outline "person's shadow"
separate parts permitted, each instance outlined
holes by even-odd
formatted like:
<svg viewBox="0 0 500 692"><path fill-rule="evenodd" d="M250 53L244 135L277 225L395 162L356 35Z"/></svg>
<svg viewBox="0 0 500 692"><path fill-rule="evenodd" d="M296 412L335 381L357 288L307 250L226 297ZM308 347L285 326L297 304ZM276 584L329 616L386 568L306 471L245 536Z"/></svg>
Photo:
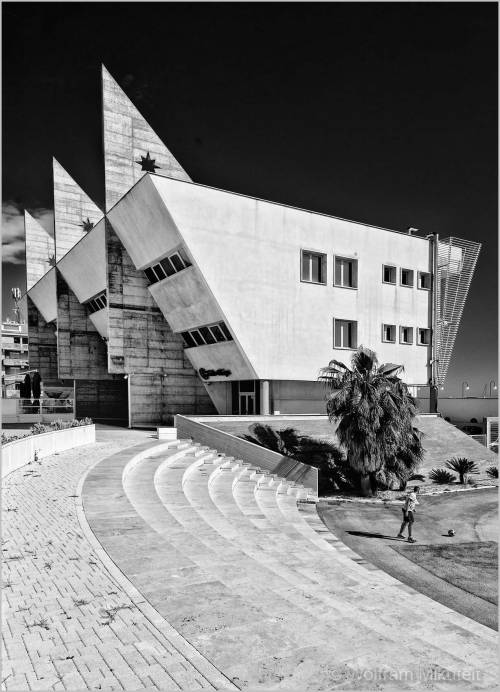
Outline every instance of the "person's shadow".
<svg viewBox="0 0 500 692"><path fill-rule="evenodd" d="M357 531L346 531L348 534L356 536L371 538L376 538L388 540L393 540L399 542L403 539L399 539L394 536L385 535L380 533L376 533Z"/></svg>

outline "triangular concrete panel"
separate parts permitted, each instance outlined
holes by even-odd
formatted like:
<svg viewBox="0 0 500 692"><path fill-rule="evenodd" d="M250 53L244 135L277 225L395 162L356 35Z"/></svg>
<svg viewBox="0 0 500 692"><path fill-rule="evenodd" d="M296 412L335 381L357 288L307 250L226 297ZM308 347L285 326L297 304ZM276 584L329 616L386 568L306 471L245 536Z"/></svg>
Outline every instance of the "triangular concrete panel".
<svg viewBox="0 0 500 692"><path fill-rule="evenodd" d="M32 215L25 211L24 215L26 256L26 279L28 291L48 272L55 262L55 252L54 239L40 224Z"/></svg>
<svg viewBox="0 0 500 692"><path fill-rule="evenodd" d="M53 266L36 284L29 292L28 295L42 316L46 323L54 322L58 316L57 305L56 282L56 270Z"/></svg>
<svg viewBox="0 0 500 692"><path fill-rule="evenodd" d="M54 211L56 256L57 262L86 235L88 231L103 217L103 213L99 208L71 177L54 157L53 162L54 194Z"/></svg>
<svg viewBox="0 0 500 692"><path fill-rule="evenodd" d="M148 171L189 182L190 178L169 150L157 135L104 66L102 66L103 110L103 130L105 165L106 211L110 210L127 191Z"/></svg>

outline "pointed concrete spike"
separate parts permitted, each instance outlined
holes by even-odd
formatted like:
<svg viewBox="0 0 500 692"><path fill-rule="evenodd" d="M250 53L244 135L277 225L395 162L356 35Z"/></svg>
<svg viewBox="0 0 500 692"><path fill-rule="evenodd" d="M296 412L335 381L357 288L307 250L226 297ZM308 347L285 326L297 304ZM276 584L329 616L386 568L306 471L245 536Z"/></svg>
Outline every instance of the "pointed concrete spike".
<svg viewBox="0 0 500 692"><path fill-rule="evenodd" d="M99 208L71 177L54 157L53 162L54 194L54 211L56 256L57 262L75 245L84 237L90 228L103 218L103 213Z"/></svg>
<svg viewBox="0 0 500 692"><path fill-rule="evenodd" d="M55 254L54 239L29 212L25 211L24 216L26 253L26 279L28 291L48 272L53 264Z"/></svg>
<svg viewBox="0 0 500 692"><path fill-rule="evenodd" d="M154 170L157 174L186 181L192 180L160 139L103 65L102 70L103 105L103 130L105 165L106 211L110 210L114 205L147 171L143 170L142 159L146 159L146 166L150 168L152 162L157 166Z"/></svg>

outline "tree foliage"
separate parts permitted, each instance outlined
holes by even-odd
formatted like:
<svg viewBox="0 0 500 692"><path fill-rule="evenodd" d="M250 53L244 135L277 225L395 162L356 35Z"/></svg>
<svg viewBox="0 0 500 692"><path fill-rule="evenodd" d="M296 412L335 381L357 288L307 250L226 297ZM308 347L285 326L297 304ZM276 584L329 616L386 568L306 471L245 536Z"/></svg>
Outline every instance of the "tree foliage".
<svg viewBox="0 0 500 692"><path fill-rule="evenodd" d="M349 466L360 475L362 494L370 494L378 487L405 486L408 479L418 467L423 455L421 440L422 434L412 425L417 411L415 401L408 391L408 387L398 376L403 370L403 366L392 364L379 365L375 352L361 346L353 355L350 368L343 363L333 360L322 370L319 379L327 387L327 411L330 421L337 425L336 433L342 448L346 450Z"/></svg>

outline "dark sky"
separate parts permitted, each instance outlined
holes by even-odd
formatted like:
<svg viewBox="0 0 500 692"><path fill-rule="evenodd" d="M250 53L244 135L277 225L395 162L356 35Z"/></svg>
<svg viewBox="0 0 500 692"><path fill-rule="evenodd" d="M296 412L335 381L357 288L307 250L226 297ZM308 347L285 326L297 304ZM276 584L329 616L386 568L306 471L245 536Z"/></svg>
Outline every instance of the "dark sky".
<svg viewBox="0 0 500 692"><path fill-rule="evenodd" d="M98 205L104 202L100 102L100 63L104 63L194 180L206 184L403 231L410 225L445 237L452 235L484 243L456 346L446 394L457 394L463 379L470 383L470 395L481 395L484 384L497 377L497 3L200 3L3 3L3 200L28 208L52 208L51 159L53 154ZM4 265L4 288L21 284L21 265ZM9 296L4 294L4 312L11 310Z"/></svg>

